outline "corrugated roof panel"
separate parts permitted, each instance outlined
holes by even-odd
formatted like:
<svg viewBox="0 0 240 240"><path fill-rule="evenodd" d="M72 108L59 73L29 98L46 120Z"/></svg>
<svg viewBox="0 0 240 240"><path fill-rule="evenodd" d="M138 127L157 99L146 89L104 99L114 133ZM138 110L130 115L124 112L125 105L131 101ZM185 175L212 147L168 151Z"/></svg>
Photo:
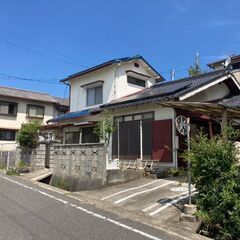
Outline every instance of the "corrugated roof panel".
<svg viewBox="0 0 240 240"><path fill-rule="evenodd" d="M70 112L59 116L55 118L51 119L47 121L48 123L52 122L50 123L60 122L66 120L77 118L85 117L96 114L98 112L96 108L93 108L89 109L85 109L80 111Z"/></svg>

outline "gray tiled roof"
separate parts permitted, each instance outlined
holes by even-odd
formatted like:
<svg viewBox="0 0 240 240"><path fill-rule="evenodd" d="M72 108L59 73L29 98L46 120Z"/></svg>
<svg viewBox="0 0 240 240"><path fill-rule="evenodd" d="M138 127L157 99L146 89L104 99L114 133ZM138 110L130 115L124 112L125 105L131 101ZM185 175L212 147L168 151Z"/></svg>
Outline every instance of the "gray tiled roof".
<svg viewBox="0 0 240 240"><path fill-rule="evenodd" d="M68 108L70 104L69 99L60 97L54 97L59 104L63 106L68 106Z"/></svg>
<svg viewBox="0 0 240 240"><path fill-rule="evenodd" d="M226 107L233 108L240 108L240 95L236 95L234 96L230 96L227 98L221 100L217 103L219 104Z"/></svg>
<svg viewBox="0 0 240 240"><path fill-rule="evenodd" d="M94 71L100 69L104 67L110 66L110 65L122 62L125 62L134 60L138 60L140 59L144 61L155 73L159 76L161 80L165 80L164 79L159 72L150 65L142 56L138 55L131 57L127 57L110 60L106 62L100 64L84 70L80 72L73 74L62 80L60 81L64 82L74 77L82 76L83 75Z"/></svg>
<svg viewBox="0 0 240 240"><path fill-rule="evenodd" d="M139 104L146 102L154 102L154 100L173 100L177 99L181 96L217 79L218 78L223 76L227 73L225 69L202 74L197 76L184 78L179 80L163 82L162 83L158 83L142 91L136 93L116 100L100 107L102 108L110 108L115 106L132 104L134 103Z"/></svg>
<svg viewBox="0 0 240 240"><path fill-rule="evenodd" d="M1 86L0 87L0 96L7 97L19 98L24 99L32 100L36 101L54 103L59 103L59 99L49 95L50 94L36 92L25 90L18 89L9 87Z"/></svg>

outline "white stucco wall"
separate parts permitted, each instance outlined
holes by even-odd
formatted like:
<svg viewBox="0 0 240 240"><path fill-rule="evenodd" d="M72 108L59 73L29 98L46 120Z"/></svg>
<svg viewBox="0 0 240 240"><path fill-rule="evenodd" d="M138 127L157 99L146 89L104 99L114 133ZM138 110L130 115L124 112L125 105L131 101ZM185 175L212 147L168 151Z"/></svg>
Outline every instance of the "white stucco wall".
<svg viewBox="0 0 240 240"><path fill-rule="evenodd" d="M149 71L145 70L144 66L140 64L140 62L136 61L127 62L113 65L95 71L84 75L79 77L76 77L70 80L71 89L70 106L70 112L77 111L87 108L91 107L95 107L98 105L92 106L87 106L86 97L87 93L86 89L80 86L91 83L100 80L104 81L103 86L103 104L111 101L117 98L123 97L141 90L145 88L139 86L127 83L127 76L126 71L130 70L147 75L151 75ZM146 81L146 87L148 87L154 83L155 79L153 78ZM134 66L134 62L138 62L139 64L139 68Z"/></svg>
<svg viewBox="0 0 240 240"><path fill-rule="evenodd" d="M230 90L229 89L226 85L225 83L219 83L221 84L217 84L203 91L198 93L193 96L186 99L184 100L186 101L199 102L203 102L210 101L222 98L230 94Z"/></svg>
<svg viewBox="0 0 240 240"><path fill-rule="evenodd" d="M146 80L146 88L149 87L155 83L155 78L140 64L139 63L139 68L137 68L134 66L134 62L130 62L132 63L123 63L119 66L117 67L116 74L116 87L117 91L116 98L118 98L140 91L144 89L144 87L139 86L131 84L127 82L127 76L126 71L129 70L140 73L146 75L150 76L153 78ZM135 76L140 79L141 79L140 75L139 77Z"/></svg>

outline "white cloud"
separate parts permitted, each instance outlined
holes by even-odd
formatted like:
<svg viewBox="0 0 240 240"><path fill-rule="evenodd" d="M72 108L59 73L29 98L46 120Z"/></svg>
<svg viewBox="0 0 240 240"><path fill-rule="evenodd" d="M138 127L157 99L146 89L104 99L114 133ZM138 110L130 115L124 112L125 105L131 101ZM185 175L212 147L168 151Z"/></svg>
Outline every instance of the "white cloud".
<svg viewBox="0 0 240 240"><path fill-rule="evenodd" d="M173 3L173 7L179 12L183 13L188 11L188 8L186 6L182 5L182 2L180 5L180 1L176 1Z"/></svg>

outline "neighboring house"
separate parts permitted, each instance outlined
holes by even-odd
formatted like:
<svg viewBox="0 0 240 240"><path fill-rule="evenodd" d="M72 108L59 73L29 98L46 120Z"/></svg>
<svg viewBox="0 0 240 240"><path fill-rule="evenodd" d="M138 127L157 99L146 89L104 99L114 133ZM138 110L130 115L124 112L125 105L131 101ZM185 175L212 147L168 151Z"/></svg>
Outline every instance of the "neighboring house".
<svg viewBox="0 0 240 240"><path fill-rule="evenodd" d="M63 143L78 143L95 142L99 140L94 133L93 128L94 122L91 121L78 123L78 119L84 116L88 116L93 111L98 111L100 105L105 104L134 93L139 92L151 86L157 82L164 81L162 77L142 56L136 56L132 57L129 57L112 60L72 75L71 75L61 81L70 86L70 112L57 118L48 121L48 123L70 124L72 127L69 126L64 128L62 137Z"/></svg>
<svg viewBox="0 0 240 240"><path fill-rule="evenodd" d="M238 70L221 69L193 77L188 77L180 80L164 82L160 75L141 57L134 58L124 58L124 60L114 60L73 75L62 81L69 83L71 88L70 101L70 112L47 122L62 127L62 143L68 144L79 143L93 143L99 141L93 130L93 126L107 115L111 116L115 126L110 145L110 154L113 159L118 159L128 166L133 162L140 162L144 165L152 166L176 167L185 165L180 156L183 150L186 149L185 138L177 133L175 125L176 116L183 115L191 118L191 134L195 134L197 130L203 129L210 137L221 131L221 122L225 123L229 120L237 121L240 117L239 106L240 108L240 86L236 76ZM160 78L160 82L155 82ZM145 81L144 86L141 81Z"/></svg>
<svg viewBox="0 0 240 240"><path fill-rule="evenodd" d="M68 102L64 99L57 98L44 93L40 93L8 87L0 86L0 150L3 148L12 148L16 142L16 135L22 124L35 120L39 120L43 125L50 119L58 116L65 113L68 109ZM53 138L53 131L45 131L45 136L48 138Z"/></svg>
<svg viewBox="0 0 240 240"><path fill-rule="evenodd" d="M207 64L208 66L209 67L214 70L221 70L227 67L226 66L227 64L229 69L230 68L233 74L237 79L240 83L240 70L239 72L240 66L240 55L232 55L227 58L223 59Z"/></svg>

